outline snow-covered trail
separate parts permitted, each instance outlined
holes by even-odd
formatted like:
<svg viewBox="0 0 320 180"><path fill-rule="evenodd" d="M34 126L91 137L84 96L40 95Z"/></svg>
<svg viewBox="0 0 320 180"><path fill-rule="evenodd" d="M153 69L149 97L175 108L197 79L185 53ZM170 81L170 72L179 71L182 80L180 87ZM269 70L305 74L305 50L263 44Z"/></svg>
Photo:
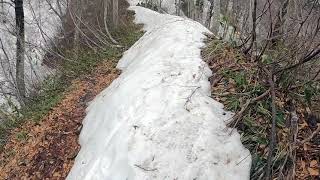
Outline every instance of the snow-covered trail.
<svg viewBox="0 0 320 180"><path fill-rule="evenodd" d="M223 105L210 98L210 84L208 80L211 73L206 63L201 60L200 49L203 45L204 33L209 31L199 23L179 17L161 14L141 7L134 7L129 8L136 12L136 23L144 23L145 34L135 45L128 50L117 66L124 71L112 84L94 99L89 108L80 137L81 150L76 158L75 163L67 179L82 180L96 179L111 180L211 180L249 179L249 173L251 162L251 157L249 152L241 143L239 134L235 131L229 136L230 129L226 128L225 122L230 118L231 114L223 110Z"/></svg>

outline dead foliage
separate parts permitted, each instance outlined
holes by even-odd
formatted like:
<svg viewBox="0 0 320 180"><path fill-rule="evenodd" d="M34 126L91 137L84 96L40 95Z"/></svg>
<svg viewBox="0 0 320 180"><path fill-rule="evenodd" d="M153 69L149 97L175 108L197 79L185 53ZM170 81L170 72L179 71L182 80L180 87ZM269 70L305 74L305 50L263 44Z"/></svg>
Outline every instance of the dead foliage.
<svg viewBox="0 0 320 180"><path fill-rule="evenodd" d="M30 121L21 127L14 130L1 154L1 160L0 175L1 179L65 179L69 171L80 148L78 142L78 138L82 125L82 121L85 115L85 110L88 104L93 98L113 81L120 73L115 67L116 61L112 61L108 60L101 63L99 67L95 69L93 74L81 77L73 81L69 90L65 93L62 101L45 116L43 120L38 123Z"/></svg>
<svg viewBox="0 0 320 180"><path fill-rule="evenodd" d="M264 179L266 176L266 169L269 149L272 114L270 86L267 75L258 63L245 56L242 52L225 42L216 39L208 36L207 45L202 52L203 57L211 69L213 74L210 80L212 87L212 97L225 105L225 109L235 112L234 118L230 120L229 125L232 128L236 128L241 135L242 143L250 150L252 157L251 179ZM320 96L319 81L307 82L302 82L291 74L290 75L284 74L275 83L275 104L277 111L275 116L276 120L276 141L272 161L272 169L273 179L316 179L320 177L320 135L319 131L320 127ZM287 83L290 76L294 82L289 85ZM264 58L262 63L268 63L268 59Z"/></svg>

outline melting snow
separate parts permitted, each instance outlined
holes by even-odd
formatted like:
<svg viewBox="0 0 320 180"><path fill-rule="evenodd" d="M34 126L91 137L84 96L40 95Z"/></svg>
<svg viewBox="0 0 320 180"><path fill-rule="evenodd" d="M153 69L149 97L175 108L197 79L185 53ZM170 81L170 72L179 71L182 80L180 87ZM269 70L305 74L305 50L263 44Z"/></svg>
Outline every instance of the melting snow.
<svg viewBox="0 0 320 180"><path fill-rule="evenodd" d="M231 130L226 127L225 122L233 115L223 110L223 105L210 98L210 84L208 80L211 73L206 63L201 60L200 49L203 45L204 32L210 33L202 25L196 22L179 17L159 13L140 7L131 7L136 13L136 22L145 24L144 28L146 32L142 38L124 54L118 65L124 72L110 86L94 99L89 108L80 137L81 150L67 179L82 180L96 179L111 180L195 180L249 179L249 173L251 162L251 157L249 152L241 143L239 134L235 130L229 135Z"/></svg>

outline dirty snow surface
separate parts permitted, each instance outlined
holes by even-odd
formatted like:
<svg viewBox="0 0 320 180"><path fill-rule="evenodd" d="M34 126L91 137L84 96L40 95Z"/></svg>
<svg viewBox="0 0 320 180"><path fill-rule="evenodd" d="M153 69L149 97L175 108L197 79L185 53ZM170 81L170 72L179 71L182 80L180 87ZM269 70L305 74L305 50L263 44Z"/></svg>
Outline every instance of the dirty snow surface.
<svg viewBox="0 0 320 180"><path fill-rule="evenodd" d="M160 14L141 7L131 7L136 13L136 22L144 24L145 35L125 53L117 66L124 72L111 85L95 98L88 108L88 112L80 137L81 150L76 158L75 163L67 179L80 180L98 179L105 180L212 180L249 179L249 171L251 163L251 157L249 152L241 143L239 134L235 131L230 135L231 129L226 128L225 122L232 117L230 113L224 111L222 105L210 98L210 83L208 82L211 72L205 63L201 60L200 49L203 45L204 32L209 32L203 26L196 22L175 16Z"/></svg>

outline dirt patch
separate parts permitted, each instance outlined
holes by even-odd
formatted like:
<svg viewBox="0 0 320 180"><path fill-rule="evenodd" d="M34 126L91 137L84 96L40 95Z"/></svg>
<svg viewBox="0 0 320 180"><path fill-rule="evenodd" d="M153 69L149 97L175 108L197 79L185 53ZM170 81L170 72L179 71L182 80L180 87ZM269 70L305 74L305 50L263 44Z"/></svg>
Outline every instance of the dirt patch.
<svg viewBox="0 0 320 180"><path fill-rule="evenodd" d="M85 110L88 104L95 96L109 85L121 73L115 67L117 62L107 60L95 69L94 73L88 76L82 77L73 81L70 90L65 93L64 98L61 103L50 111L50 113L39 123L30 122L14 130L1 156L2 162L1 161L0 176L4 179L64 179L67 175L73 164L75 158L80 148L78 142L78 138L82 125L82 121L85 116Z"/></svg>

